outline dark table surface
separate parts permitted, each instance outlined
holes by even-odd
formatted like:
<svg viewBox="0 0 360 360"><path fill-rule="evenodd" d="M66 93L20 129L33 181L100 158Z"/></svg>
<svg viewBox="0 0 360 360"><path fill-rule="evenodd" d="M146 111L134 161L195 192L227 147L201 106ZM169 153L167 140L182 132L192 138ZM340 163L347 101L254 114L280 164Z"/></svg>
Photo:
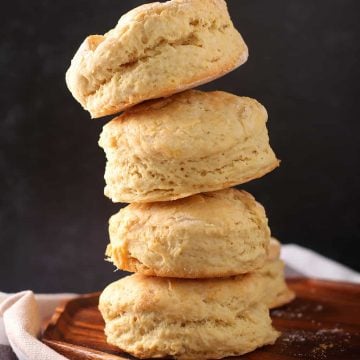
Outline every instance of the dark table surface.
<svg viewBox="0 0 360 360"><path fill-rule="evenodd" d="M103 261L105 247L108 241L107 222L110 215L121 207L103 196L105 158L97 143L102 126L108 119L90 120L89 116L71 96L65 86L64 74L77 47L88 34L103 33L113 27L122 13L141 3L137 1L104 0L40 1L13 0L3 4L1 13L0 72L0 145L1 192L0 203L0 288L6 292L29 288L44 292L72 291L88 292L100 289L122 274L114 271L112 265ZM268 108L271 144L282 161L281 167L263 178L244 185L266 208L273 234L285 243L294 242L307 246L354 268L360 270L359 257L360 223L359 219L360 149L359 71L360 65L360 2L356 0L275 0L271 1L249 0L227 0L235 24L250 47L249 61L236 71L204 87L208 89L219 89L257 98Z"/></svg>

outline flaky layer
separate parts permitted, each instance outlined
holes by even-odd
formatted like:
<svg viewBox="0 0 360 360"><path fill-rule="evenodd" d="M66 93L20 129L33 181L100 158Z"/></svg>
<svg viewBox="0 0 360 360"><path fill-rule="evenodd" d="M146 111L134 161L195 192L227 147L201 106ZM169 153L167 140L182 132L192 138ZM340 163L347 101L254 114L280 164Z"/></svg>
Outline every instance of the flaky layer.
<svg viewBox="0 0 360 360"><path fill-rule="evenodd" d="M105 176L106 183L105 194L115 202L145 202L173 200L198 193L219 190L249 181L262 176L280 164L270 146L266 127L267 115L265 108L254 99L240 97L224 92L204 92L191 90L162 100L153 101L136 107L111 121L104 126L99 143L106 153L107 161Z"/></svg>
<svg viewBox="0 0 360 360"><path fill-rule="evenodd" d="M212 80L234 69L246 61L249 52L239 33L235 30L228 13L225 0L174 0L163 3L146 4L135 9L121 17L116 27L104 35L94 35L87 37L75 55L66 76L67 85L75 98L95 117L113 114L145 100L167 96Z"/></svg>
<svg viewBox="0 0 360 360"><path fill-rule="evenodd" d="M107 341L138 357L157 357L169 355L179 358L189 359L218 358L246 353L260 346L273 343L279 334L272 328L267 306L260 301L263 297L263 284L258 274L250 274L230 278L207 280L187 280L146 277L139 274L135 274L109 285L100 296L99 308L104 318Z"/></svg>
<svg viewBox="0 0 360 360"><path fill-rule="evenodd" d="M215 192L199 194L183 199L167 202L140 204L133 203L122 209L115 215L111 217L109 224L110 242L106 253L110 260L120 269L150 275L167 277L192 278L221 277L240 274L252 271L261 267L266 259L270 233L265 212L262 206L247 192L234 189L227 189Z"/></svg>

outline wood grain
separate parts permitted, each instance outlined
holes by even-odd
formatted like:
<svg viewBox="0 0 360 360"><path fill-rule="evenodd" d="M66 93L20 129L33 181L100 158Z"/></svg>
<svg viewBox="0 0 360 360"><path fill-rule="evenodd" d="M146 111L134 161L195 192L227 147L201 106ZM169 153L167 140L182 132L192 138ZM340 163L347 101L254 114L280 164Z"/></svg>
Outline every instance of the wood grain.
<svg viewBox="0 0 360 360"><path fill-rule="evenodd" d="M267 346L245 355L230 359L267 360L289 360L293 359L320 360L360 360L360 286L351 284L307 279L295 279L288 281L289 285L297 294L297 298L291 304L271 311L274 325L278 330L282 331L282 335L274 346ZM134 358L107 343L103 332L104 324L97 307L99 293L82 296L70 301L64 306L57 309L51 321L43 335L42 341L60 353L72 360L121 360Z"/></svg>

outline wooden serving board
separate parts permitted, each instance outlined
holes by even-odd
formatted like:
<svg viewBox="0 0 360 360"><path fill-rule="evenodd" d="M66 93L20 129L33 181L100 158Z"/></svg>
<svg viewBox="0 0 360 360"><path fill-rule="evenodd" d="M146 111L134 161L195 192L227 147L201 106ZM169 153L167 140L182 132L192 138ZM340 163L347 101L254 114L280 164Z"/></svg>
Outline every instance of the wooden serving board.
<svg viewBox="0 0 360 360"><path fill-rule="evenodd" d="M228 359L267 360L288 360L292 359L321 360L331 359L336 360L353 359L360 360L360 285L307 279L294 279L288 281L289 286L296 292L297 297L291 304L271 311L274 326L281 331L282 335L273 346L267 346L240 357L233 357ZM103 332L104 324L97 307L99 293L82 296L70 301L64 306L57 309L43 335L42 341L60 353L72 360L108 360L135 359L112 346L107 344Z"/></svg>

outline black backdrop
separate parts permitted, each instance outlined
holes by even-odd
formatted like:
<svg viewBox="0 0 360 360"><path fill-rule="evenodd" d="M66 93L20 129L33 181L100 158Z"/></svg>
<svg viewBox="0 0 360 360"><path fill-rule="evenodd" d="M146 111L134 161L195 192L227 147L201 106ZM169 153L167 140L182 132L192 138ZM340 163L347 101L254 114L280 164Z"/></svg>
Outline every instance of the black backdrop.
<svg viewBox="0 0 360 360"><path fill-rule="evenodd" d="M26 288L44 292L67 291L87 292L100 289L121 274L113 272L113 266L103 261L103 252L108 241L107 220L120 207L103 196L104 155L96 143L103 124L109 119L90 120L89 116L71 96L64 83L64 74L76 49L87 34L103 33L113 27L122 13L137 5L142 1L88 0L58 1L50 0L12 0L1 5L0 92L1 181L0 232L0 290L15 291ZM227 0L235 24L250 47L250 60L236 71L204 87L208 89L219 89L257 98L268 108L271 144L283 163L279 169L261 179L245 185L266 208L273 234L285 243L293 242L307 246L359 270L359 188L360 178L359 143L360 119L359 103L360 29L359 22L360 2L356 0Z"/></svg>

